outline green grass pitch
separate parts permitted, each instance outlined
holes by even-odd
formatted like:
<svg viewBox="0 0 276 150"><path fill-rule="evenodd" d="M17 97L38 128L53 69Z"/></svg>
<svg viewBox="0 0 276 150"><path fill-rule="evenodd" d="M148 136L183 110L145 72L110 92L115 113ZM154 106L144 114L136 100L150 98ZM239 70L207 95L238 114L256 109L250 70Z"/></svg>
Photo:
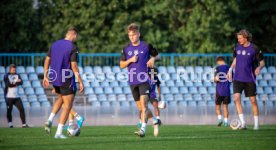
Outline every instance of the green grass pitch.
<svg viewBox="0 0 276 150"><path fill-rule="evenodd" d="M207 149L214 150L222 150L229 149L242 150L246 149L251 150L270 150L276 149L276 126L269 125L263 126L262 125L260 131L253 131L250 125L248 130L238 131L234 131L229 128L204 125L198 125L188 126L186 125L180 126L165 125L160 128L160 134L157 138L153 136L153 128L148 125L147 133L145 138L139 138L132 133L137 129L133 126L106 126L84 127L81 130L81 135L78 137L71 137L68 139L55 139L53 138L56 127L53 128L53 131L51 136L46 135L43 128L31 128L27 129L17 128L12 129L4 128L0 128L0 150L10 149L43 150L47 150L51 149L58 150L79 150L90 149L88 150L103 149L113 150L120 149L132 150L136 149L143 150L149 149L156 150L165 149L174 150L191 149L193 150L198 149L203 150Z"/></svg>

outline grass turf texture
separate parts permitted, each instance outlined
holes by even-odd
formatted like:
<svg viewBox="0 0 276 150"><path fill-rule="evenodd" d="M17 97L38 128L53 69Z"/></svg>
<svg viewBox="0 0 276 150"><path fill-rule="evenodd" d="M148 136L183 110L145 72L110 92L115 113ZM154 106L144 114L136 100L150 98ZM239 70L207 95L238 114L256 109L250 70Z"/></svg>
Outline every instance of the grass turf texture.
<svg viewBox="0 0 276 150"><path fill-rule="evenodd" d="M81 128L81 135L78 137L71 137L68 139L53 139L56 127L54 127L51 136L46 135L43 128L30 128L26 129L20 128L15 128L11 129L7 128L0 128L0 150L11 149L44 150L42 149L68 150L72 149L76 150L91 149L89 150L102 149L125 149L129 150L138 149L142 150L149 149L159 150L162 149L169 149L173 150L180 149L210 149L214 150L229 149L245 149L252 150L254 149L259 150L276 149L276 126L261 126L260 131L253 131L250 125L248 130L234 131L227 127L205 126L187 126L185 125L181 126L162 126L160 130L160 134L157 138L153 136L153 128L148 125L147 133L145 138L139 138L132 133L137 129L133 126L107 126L85 127Z"/></svg>

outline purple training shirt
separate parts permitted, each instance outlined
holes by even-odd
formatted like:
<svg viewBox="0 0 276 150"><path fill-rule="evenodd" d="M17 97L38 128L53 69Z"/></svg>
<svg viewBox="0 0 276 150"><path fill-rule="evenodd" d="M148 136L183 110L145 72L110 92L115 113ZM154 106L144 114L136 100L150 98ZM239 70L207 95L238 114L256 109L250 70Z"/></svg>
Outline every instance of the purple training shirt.
<svg viewBox="0 0 276 150"><path fill-rule="evenodd" d="M138 46L133 46L131 43L126 47L122 50L121 56L121 60L124 61L129 59L135 55L139 56L137 62L133 63L130 63L127 68L128 68L129 78L129 84L132 85L136 85L145 83L149 83L149 80L147 62L149 61L150 57L150 56L154 56L158 55L158 53L151 45L146 43L143 41L142 40Z"/></svg>
<svg viewBox="0 0 276 150"><path fill-rule="evenodd" d="M218 73L224 74L224 78L223 76L219 76L220 82L219 80L216 84L216 94L220 96L230 96L230 82L226 79L226 75L228 72L230 67L227 65L220 65L216 67L216 69L215 76L219 74Z"/></svg>
<svg viewBox="0 0 276 150"><path fill-rule="evenodd" d="M71 78L67 78L62 77L62 71L64 69L72 71L71 64L71 62L77 62L78 60L78 51L76 47L73 42L68 40L62 39L63 40L59 40L53 43L48 53L48 55L51 59L50 60L50 69L52 69L55 74L56 75L52 74L52 78L57 78L54 80L50 82L55 86L77 87L76 86L74 74L73 75ZM70 72L69 71L65 71L65 76L69 76L70 74ZM65 82L62 81L62 78L64 78L64 80ZM51 74L49 75L50 77L51 75Z"/></svg>
<svg viewBox="0 0 276 150"><path fill-rule="evenodd" d="M258 65L259 61L263 60L263 56L262 51L259 50L254 44L250 43L251 44L247 47L241 46L243 45L237 44L237 45L234 51L234 57L236 57L236 65L235 69L234 80L242 82L255 82L256 77L255 76L255 70Z"/></svg>

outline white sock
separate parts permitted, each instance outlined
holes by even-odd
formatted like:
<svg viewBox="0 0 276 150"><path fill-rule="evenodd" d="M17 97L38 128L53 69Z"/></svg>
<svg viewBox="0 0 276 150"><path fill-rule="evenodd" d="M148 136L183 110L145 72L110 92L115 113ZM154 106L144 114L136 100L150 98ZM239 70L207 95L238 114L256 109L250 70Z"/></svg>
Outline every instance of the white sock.
<svg viewBox="0 0 276 150"><path fill-rule="evenodd" d="M48 121L53 122L53 120L55 116L55 114L53 113L51 113L48 119Z"/></svg>
<svg viewBox="0 0 276 150"><path fill-rule="evenodd" d="M13 124L12 122L8 122L8 125L9 127L14 125Z"/></svg>
<svg viewBox="0 0 276 150"><path fill-rule="evenodd" d="M78 121L79 119L80 121L81 117L80 115L76 113L74 116Z"/></svg>
<svg viewBox="0 0 276 150"><path fill-rule="evenodd" d="M239 114L239 117L242 124L243 126L245 124L244 115L243 114Z"/></svg>
<svg viewBox="0 0 276 150"><path fill-rule="evenodd" d="M160 119L160 116L156 116L156 119Z"/></svg>
<svg viewBox="0 0 276 150"><path fill-rule="evenodd" d="M260 127L259 126L258 116L254 116L254 127L256 128Z"/></svg>
<svg viewBox="0 0 276 150"><path fill-rule="evenodd" d="M64 125L59 123L57 128L56 135L61 135L63 130Z"/></svg>
<svg viewBox="0 0 276 150"><path fill-rule="evenodd" d="M144 130L142 131L146 132L146 123L142 123L141 130Z"/></svg>
<svg viewBox="0 0 276 150"><path fill-rule="evenodd" d="M69 120L69 126L72 125L73 125L74 121L75 120Z"/></svg>
<svg viewBox="0 0 276 150"><path fill-rule="evenodd" d="M228 123L228 118L224 118L224 123Z"/></svg>
<svg viewBox="0 0 276 150"><path fill-rule="evenodd" d="M218 120L221 120L222 119L222 115L218 115Z"/></svg>

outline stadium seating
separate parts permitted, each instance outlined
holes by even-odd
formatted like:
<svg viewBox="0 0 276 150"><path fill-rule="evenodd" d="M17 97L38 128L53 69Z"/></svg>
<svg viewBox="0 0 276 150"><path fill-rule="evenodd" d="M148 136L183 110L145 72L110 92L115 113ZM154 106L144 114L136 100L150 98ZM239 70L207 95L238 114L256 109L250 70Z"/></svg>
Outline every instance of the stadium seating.
<svg viewBox="0 0 276 150"><path fill-rule="evenodd" d="M37 66L35 70L36 73L39 74L43 74L44 72L44 68L41 66Z"/></svg>
<svg viewBox="0 0 276 150"><path fill-rule="evenodd" d="M30 73L32 74L29 74L29 80L31 81L38 80L38 75L34 73Z"/></svg>
<svg viewBox="0 0 276 150"><path fill-rule="evenodd" d="M215 84L212 82L199 80L198 76L195 76L195 81L190 80L192 76L189 74L184 74L180 75L180 79L178 82L178 75L175 73L185 71L191 73L193 71L198 74L214 71L212 67L208 66L200 67L202 66L179 66L175 67L171 66L167 67L163 66L158 66L159 73L168 74L170 78L170 80L161 83L161 99L168 101L168 106L214 106L214 100L216 91ZM120 81L117 80L118 76L110 76L109 73L116 73L127 72L127 69L122 69L118 66L86 66L82 67L78 67L81 73L101 73L110 81L88 81L88 77L84 78L84 93L79 96L86 97L88 104L94 107L102 107L116 106L125 108L135 106L135 103L128 82ZM42 87L40 75L43 75L43 66L36 66L38 67L29 66L25 67L21 66L17 66L17 71L20 75L23 81L23 85L19 89L19 94L25 107L49 107L51 104L48 99L49 94L51 95L50 89L45 89ZM257 94L258 104L262 107L272 107L276 106L276 67L270 66L263 69L257 79ZM0 66L0 107L5 107L4 94L4 84L3 80L4 74L8 71L8 67ZM242 100L245 106L250 106L248 99L243 94ZM231 86L231 91L233 92L232 84ZM86 75L81 74L83 78Z"/></svg>
<svg viewBox="0 0 276 150"><path fill-rule="evenodd" d="M21 79L24 81L28 81L29 79L28 80L28 75L24 73L22 74L20 74Z"/></svg>
<svg viewBox="0 0 276 150"><path fill-rule="evenodd" d="M274 66L269 66L268 69L268 73L276 73L276 67Z"/></svg>
<svg viewBox="0 0 276 150"><path fill-rule="evenodd" d="M0 74L5 74L5 67L1 66L0 67Z"/></svg>
<svg viewBox="0 0 276 150"><path fill-rule="evenodd" d="M31 73L35 73L35 68L33 66L30 66L26 67L26 73L30 74Z"/></svg>

